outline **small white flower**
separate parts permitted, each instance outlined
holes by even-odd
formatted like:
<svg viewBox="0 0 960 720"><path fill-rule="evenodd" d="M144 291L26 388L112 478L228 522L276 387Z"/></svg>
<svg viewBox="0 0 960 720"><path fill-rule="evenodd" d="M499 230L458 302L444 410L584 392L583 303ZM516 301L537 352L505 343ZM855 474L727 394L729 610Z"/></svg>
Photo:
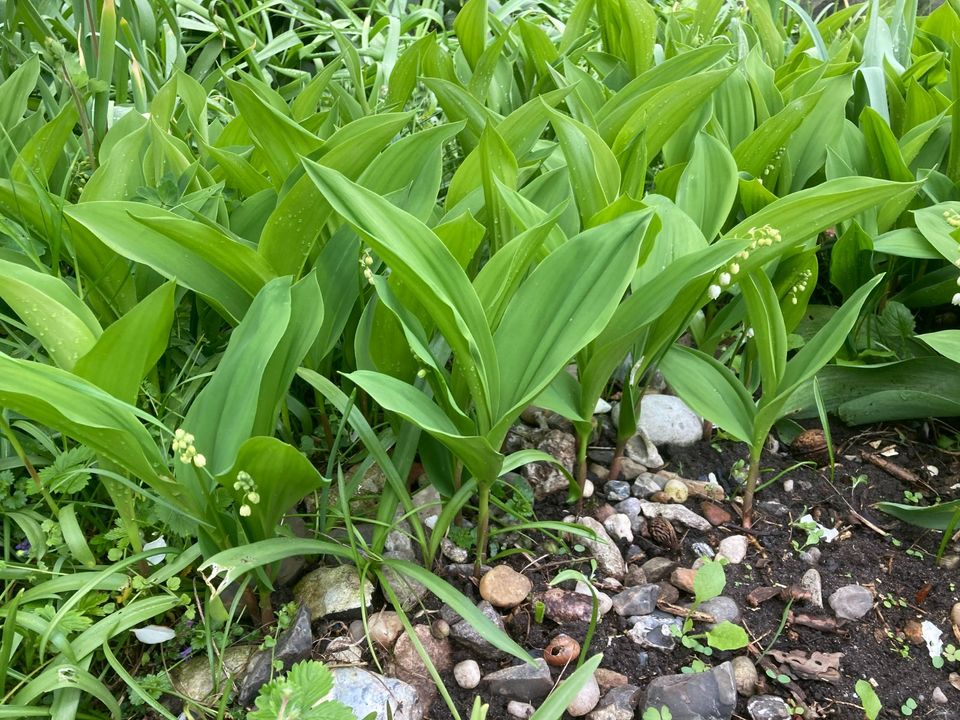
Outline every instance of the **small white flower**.
<svg viewBox="0 0 960 720"><path fill-rule="evenodd" d="M745 332L747 338L753 338L755 333L753 328L751 327L746 329L746 334Z"/></svg>
<svg viewBox="0 0 960 720"><path fill-rule="evenodd" d="M730 273L722 272L719 276L719 284L722 286L728 286L731 281L731 277Z"/></svg>
<svg viewBox="0 0 960 720"><path fill-rule="evenodd" d="M133 633L140 642L144 644L158 644L170 640L176 636L175 630L166 626L150 625L133 629Z"/></svg>
<svg viewBox="0 0 960 720"><path fill-rule="evenodd" d="M720 296L721 292L721 287L715 284L711 284L708 288L708 296L712 299L716 299Z"/></svg>
<svg viewBox="0 0 960 720"><path fill-rule="evenodd" d="M422 368L420 368L417 372L416 374L418 378L425 378L427 374L426 369Z"/></svg>
<svg viewBox="0 0 960 720"><path fill-rule="evenodd" d="M797 297L793 296L792 298L791 296L791 304L796 305L798 304L798 300Z"/></svg>
<svg viewBox="0 0 960 720"><path fill-rule="evenodd" d="M253 505L259 504L261 498L257 492L249 492L246 497L248 502Z"/></svg>
<svg viewBox="0 0 960 720"><path fill-rule="evenodd" d="M251 507L247 504L243 504L239 509L239 513L241 517L248 517L251 515L252 511Z"/></svg>
<svg viewBox="0 0 960 720"><path fill-rule="evenodd" d="M206 457L202 454L197 454L193 459L193 463L197 468L201 468L205 467L206 463Z"/></svg>
<svg viewBox="0 0 960 720"><path fill-rule="evenodd" d="M951 301L952 304L955 305L960 306L960 292L957 292L953 297Z"/></svg>
<svg viewBox="0 0 960 720"><path fill-rule="evenodd" d="M739 273L740 269L740 265L737 263L731 263L729 270L730 270L730 274L735 275Z"/></svg>

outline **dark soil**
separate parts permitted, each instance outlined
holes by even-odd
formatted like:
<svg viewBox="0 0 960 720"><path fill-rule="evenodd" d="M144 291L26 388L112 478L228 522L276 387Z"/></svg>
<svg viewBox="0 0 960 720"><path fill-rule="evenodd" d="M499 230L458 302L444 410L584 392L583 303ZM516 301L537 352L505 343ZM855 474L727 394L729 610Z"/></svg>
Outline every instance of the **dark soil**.
<svg viewBox="0 0 960 720"><path fill-rule="evenodd" d="M842 653L839 683L798 679L786 686L760 672L763 691L809 708L808 717L863 718L854 685L858 679L873 680L884 709L880 717L901 717L900 706L911 696L918 702L917 717L960 718L960 690L951 686L949 674L960 670L955 662L936 670L910 623L930 620L944 631L943 643L958 643L950 632L949 609L960 600L960 570L937 567L934 557L942 535L905 525L870 507L879 500L904 501L904 491L922 492L927 501L937 497L947 500L960 496L959 458L918 440L899 427L858 433L839 429L837 461L832 481L829 469L802 465L789 452L765 453L764 481L788 471L758 495L759 511L748 556L742 565L728 565L726 593L743 607L743 623L752 639L752 657L766 649ZM840 530L840 537L831 544L820 543L821 558L815 566L821 573L825 611L797 604L792 610L832 619L827 599L836 588L857 582L875 592L875 608L858 622L847 623L831 633L789 623L777 634L787 608L778 597L751 609L745 598L757 586L786 586L797 582L810 565L802 560L793 543L803 544L806 533L792 526L793 521L809 512L824 526ZM611 611L600 622L589 652L604 652L603 667L625 674L631 683L642 687L659 675L678 673L698 656L682 646L669 653L642 650L623 634L629 629L626 621ZM730 490L730 470L747 452L739 443L705 441L689 448L661 448L667 469L694 480L712 473ZM565 632L582 642L587 626L534 622L532 606L521 606L506 618L508 630L519 643L537 656L556 633ZM586 560L575 556L545 557L529 551L505 560L534 580L535 591L545 589L550 578L567 566L589 571ZM715 547L726 534L743 532L735 527L721 527L706 533L688 532L678 553L662 552L688 568L697 560L691 545L699 540ZM898 452L883 459L914 473L920 481L912 485L861 459L861 452L876 454L892 446ZM562 519L571 509L555 494L535 507L539 519ZM476 691L461 691L451 677L446 685L462 715L468 716ZM490 705L489 720L508 718L505 699L483 697ZM451 578L469 596L479 601L474 581ZM714 665L746 651L716 653L705 661ZM450 719L449 710L438 700L429 717ZM947 695L949 705L935 705L930 697L937 686ZM603 484L597 481L596 499L584 512L595 512L603 497ZM484 673L512 663L481 662ZM735 717L747 718L746 699L741 698ZM786 480L792 480L792 492L783 489ZM471 656L459 650L456 661ZM692 498L687 504L696 510L697 502ZM875 526L872 530L857 515ZM936 467L935 477L926 466Z"/></svg>

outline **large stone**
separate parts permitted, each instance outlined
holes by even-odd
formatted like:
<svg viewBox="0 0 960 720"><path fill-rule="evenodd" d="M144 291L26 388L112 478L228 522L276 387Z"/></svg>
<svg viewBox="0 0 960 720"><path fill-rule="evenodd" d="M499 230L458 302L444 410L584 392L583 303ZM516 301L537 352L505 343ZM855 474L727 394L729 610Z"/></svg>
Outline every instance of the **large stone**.
<svg viewBox="0 0 960 720"><path fill-rule="evenodd" d="M698 610L714 617L716 624L724 622L738 623L741 617L741 611L737 602L731 598L726 596L718 596L705 601L701 604Z"/></svg>
<svg viewBox="0 0 960 720"><path fill-rule="evenodd" d="M574 435L560 430L548 430L547 432L533 433L531 446L556 458L568 472L573 473L576 460L576 439ZM522 472L534 490L537 500L542 499L553 493L566 490L569 484L567 477L555 464L544 462L536 462L524 466Z"/></svg>
<svg viewBox="0 0 960 720"><path fill-rule="evenodd" d="M285 672L295 663L309 658L312 654L313 638L310 611L305 605L301 605L292 624L280 634L274 648L257 653L249 662L240 688L238 699L243 706L249 706L255 698L262 686L270 680L273 673L273 661L280 661Z"/></svg>
<svg viewBox="0 0 960 720"><path fill-rule="evenodd" d="M641 689L633 685L626 684L612 688L606 692L598 705L589 715L589 720L634 720L636 709L642 693Z"/></svg>
<svg viewBox="0 0 960 720"><path fill-rule="evenodd" d="M727 662L709 671L700 673L672 675L655 678L648 685L644 709L668 707L674 720L730 720L736 706L737 694L731 663Z"/></svg>
<svg viewBox="0 0 960 720"><path fill-rule="evenodd" d="M655 584L647 584L626 589L612 598L613 608L617 614L624 617L642 615L646 615L653 612L656 608L657 599L659 594L659 587Z"/></svg>
<svg viewBox="0 0 960 720"><path fill-rule="evenodd" d="M712 527L708 521L683 505L655 503L641 500L641 512L648 518L663 517L673 522L678 522L691 528L702 531L708 531Z"/></svg>
<svg viewBox="0 0 960 720"><path fill-rule="evenodd" d="M589 622L592 615L593 602L592 598L577 592L572 592L557 588L550 588L542 594L541 599L544 604L545 616L558 624L562 625L574 622Z"/></svg>
<svg viewBox="0 0 960 720"><path fill-rule="evenodd" d="M870 610L873 604L873 594L866 588L857 584L851 584L840 588L830 595L829 604L838 618L849 620L859 620Z"/></svg>
<svg viewBox="0 0 960 720"><path fill-rule="evenodd" d="M456 616L446 618L450 625L450 639L481 657L490 659L498 657L503 653L490 643L486 636L467 622ZM505 631L504 623L496 609L488 601L481 601L477 606L478 610L500 630Z"/></svg>
<svg viewBox="0 0 960 720"><path fill-rule="evenodd" d="M585 715L596 707L600 699L600 688L593 674L591 674L570 703L567 708L567 713L573 717L581 717Z"/></svg>
<svg viewBox="0 0 960 720"><path fill-rule="evenodd" d="M480 579L479 589L481 596L495 607L502 608L513 608L523 602L532 590L532 582L525 576L506 565L496 566Z"/></svg>
<svg viewBox="0 0 960 720"><path fill-rule="evenodd" d="M587 547L596 560L598 568L603 575L622 580L626 571L626 564L618 548L601 523L590 517L581 517L578 521L572 516L568 516L564 521L569 522L576 521L592 530L597 536L596 540L578 537L577 541Z"/></svg>
<svg viewBox="0 0 960 720"><path fill-rule="evenodd" d="M511 699L527 702L538 702L544 699L551 691L554 683L548 666L545 660L537 657L533 666L526 663L505 668L487 675L483 679L487 686L490 693Z"/></svg>
<svg viewBox="0 0 960 720"><path fill-rule="evenodd" d="M625 454L636 463L647 468L659 468L663 466L664 462L655 444L641 430L627 441L625 445Z"/></svg>
<svg viewBox="0 0 960 720"><path fill-rule="evenodd" d="M209 661L206 656L193 658L182 664L171 673L171 684L177 693L198 703L208 702L214 699L214 692L222 692L224 683L240 679L250 660L257 650L255 645L239 645L227 648L216 665L218 676L215 683Z"/></svg>
<svg viewBox="0 0 960 720"><path fill-rule="evenodd" d="M702 419L693 412L680 398L671 395L647 394L642 399L638 426L655 446L690 446L702 440L703 426Z"/></svg>
<svg viewBox="0 0 960 720"><path fill-rule="evenodd" d="M327 616L345 616L358 615L362 604L369 607L374 587L368 579L364 581L362 593L359 575L357 568L348 564L335 567L320 567L304 576L294 588L293 594L296 601L307 606L311 614L312 622Z"/></svg>
<svg viewBox="0 0 960 720"><path fill-rule="evenodd" d="M643 563L641 567L646 578L649 582L656 583L664 579L668 579L673 571L677 566L677 563L668 558L660 557L655 557Z"/></svg>
<svg viewBox="0 0 960 720"><path fill-rule="evenodd" d="M732 564L739 564L745 559L748 547L748 538L744 535L734 535L727 537L720 541L718 549L718 553L728 560Z"/></svg>
<svg viewBox="0 0 960 720"><path fill-rule="evenodd" d="M429 707L436 693L436 687L424 662L409 635L405 633L398 638L394 647L392 675L416 688L424 706ZM434 637L429 626L420 623L413 628L422 647L436 669L441 675L449 672L453 667L451 646L447 639Z"/></svg>
<svg viewBox="0 0 960 720"><path fill-rule="evenodd" d="M416 688L400 680L383 676L357 667L343 667L331 669L334 680L333 689L330 699L338 701L349 707L357 718L365 718L373 712L375 720L388 720L388 712L392 713L393 720L422 720L424 711Z"/></svg>

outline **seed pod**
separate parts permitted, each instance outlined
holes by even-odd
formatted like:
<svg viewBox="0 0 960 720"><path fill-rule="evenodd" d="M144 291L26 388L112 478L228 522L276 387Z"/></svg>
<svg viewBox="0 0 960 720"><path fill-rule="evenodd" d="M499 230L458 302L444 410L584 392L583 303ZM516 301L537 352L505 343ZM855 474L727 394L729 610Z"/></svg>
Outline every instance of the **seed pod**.
<svg viewBox="0 0 960 720"><path fill-rule="evenodd" d="M670 521L661 516L656 516L650 520L648 525L651 539L658 544L663 547L675 550L679 548L679 540L675 530Z"/></svg>

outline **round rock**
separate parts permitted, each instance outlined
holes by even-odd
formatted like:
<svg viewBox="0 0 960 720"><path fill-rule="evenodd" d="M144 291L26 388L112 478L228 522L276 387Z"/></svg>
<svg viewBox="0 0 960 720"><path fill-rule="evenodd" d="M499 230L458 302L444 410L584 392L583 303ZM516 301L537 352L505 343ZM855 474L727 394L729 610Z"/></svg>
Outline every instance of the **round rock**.
<svg viewBox="0 0 960 720"><path fill-rule="evenodd" d="M873 604L873 595L868 589L858 584L851 584L840 588L830 595L829 604L838 618L850 620L859 620L870 610Z"/></svg>
<svg viewBox="0 0 960 720"><path fill-rule="evenodd" d="M528 703L513 700L507 704L506 711L510 716L523 719L530 718L533 714L535 710L534 706Z"/></svg>
<svg viewBox="0 0 960 720"><path fill-rule="evenodd" d="M504 608L513 608L523 602L532 590L532 582L525 576L505 565L500 565L495 567L482 577L479 588L481 596L495 607Z"/></svg>
<svg viewBox="0 0 960 720"><path fill-rule="evenodd" d="M573 717L582 717L594 709L599 702L600 698L600 689L595 676L591 674L567 708L567 713Z"/></svg>
<svg viewBox="0 0 960 720"><path fill-rule="evenodd" d="M472 689L478 686L482 677L480 668L477 662L472 659L468 659L456 664L453 670L455 680L460 687L466 689Z"/></svg>
<svg viewBox="0 0 960 720"><path fill-rule="evenodd" d="M690 446L700 441L703 433L703 421L679 397L669 395L649 394L642 398L638 425L654 445Z"/></svg>
<svg viewBox="0 0 960 720"><path fill-rule="evenodd" d="M739 564L745 559L748 547L748 538L744 535L734 535L724 538L719 544L718 549L718 553L724 557L732 564Z"/></svg>
<svg viewBox="0 0 960 720"><path fill-rule="evenodd" d="M752 697L755 693L758 680L758 673L754 664L747 656L738 656L731 661L733 669L734 678L738 694L747 697Z"/></svg>

